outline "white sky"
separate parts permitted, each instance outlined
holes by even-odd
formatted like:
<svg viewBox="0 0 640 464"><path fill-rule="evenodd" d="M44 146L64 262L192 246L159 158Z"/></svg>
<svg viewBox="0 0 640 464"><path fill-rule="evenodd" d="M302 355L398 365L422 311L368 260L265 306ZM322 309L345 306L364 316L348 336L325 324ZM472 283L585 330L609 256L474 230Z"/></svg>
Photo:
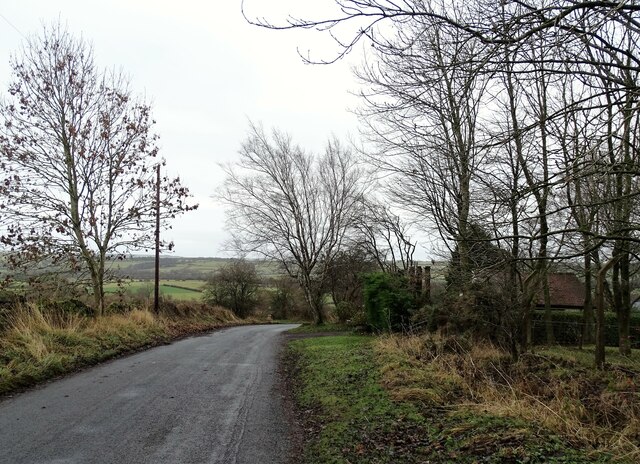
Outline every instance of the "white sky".
<svg viewBox="0 0 640 464"><path fill-rule="evenodd" d="M357 90L358 85L349 68L359 63L356 57L328 66L302 64L295 47L331 57L330 44L318 42L310 31L270 31L248 25L241 14L240 0L101 0L0 0L0 91L4 94L11 79L9 57L20 50L26 36L39 33L42 25L61 20L74 35L80 35L93 44L96 61L100 67L118 67L131 77L131 91L145 96L152 104L162 156L166 158L170 175L179 175L195 196L199 209L181 216L163 238L176 242L175 254L181 256L222 256L221 244L228 236L225 229L223 207L210 197L224 179L218 164L233 161L245 136L249 119L263 123L265 128L276 127L292 134L295 141L307 149L319 152L332 133L345 140L349 134L357 136L357 118L347 110L356 107L359 101L348 92ZM249 12L279 18L281 12L304 13L308 7L316 11L321 0L246 0L245 5Z"/></svg>

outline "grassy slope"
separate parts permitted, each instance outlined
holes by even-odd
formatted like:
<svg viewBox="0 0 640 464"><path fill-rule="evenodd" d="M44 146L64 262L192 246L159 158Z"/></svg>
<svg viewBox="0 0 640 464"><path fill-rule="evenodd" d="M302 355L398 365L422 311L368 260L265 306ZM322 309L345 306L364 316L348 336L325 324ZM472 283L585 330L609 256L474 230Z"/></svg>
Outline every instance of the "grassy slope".
<svg viewBox="0 0 640 464"><path fill-rule="evenodd" d="M9 328L0 334L0 395L29 386L64 373L114 357L121 354L168 341L187 334L201 332L227 325L233 325L241 323L230 311L220 308L183 308L180 315L168 316L158 316L146 311L135 310L123 315L111 315L93 319L70 315L64 316L44 314L35 306L24 306L13 315Z"/></svg>
<svg viewBox="0 0 640 464"><path fill-rule="evenodd" d="M422 366L419 372L411 370L410 360L398 352L381 350L376 339L370 337L334 336L299 340L290 343L289 365L296 377L296 398L305 418L305 429L313 431L305 449L304 462L308 464L343 463L477 463L509 463L513 462L548 463L626 462L622 459L613 459L602 453L580 451L588 448L584 442L570 440L535 423L447 401L447 392L455 390L446 377L438 378L425 374ZM424 375L419 387L410 385L415 375Z"/></svg>

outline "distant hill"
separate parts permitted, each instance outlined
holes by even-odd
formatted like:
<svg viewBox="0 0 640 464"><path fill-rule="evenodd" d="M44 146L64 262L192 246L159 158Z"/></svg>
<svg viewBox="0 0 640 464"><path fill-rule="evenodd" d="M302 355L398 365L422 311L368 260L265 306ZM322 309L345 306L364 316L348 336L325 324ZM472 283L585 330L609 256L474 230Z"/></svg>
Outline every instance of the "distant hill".
<svg viewBox="0 0 640 464"><path fill-rule="evenodd" d="M160 257L160 277L164 280L205 280L214 272L232 260L227 258L197 258L175 257ZM115 263L113 270L116 276L127 278L143 280L153 279L155 271L155 260L153 256L134 256ZM265 278L283 275L277 263L258 260L254 260L259 275Z"/></svg>

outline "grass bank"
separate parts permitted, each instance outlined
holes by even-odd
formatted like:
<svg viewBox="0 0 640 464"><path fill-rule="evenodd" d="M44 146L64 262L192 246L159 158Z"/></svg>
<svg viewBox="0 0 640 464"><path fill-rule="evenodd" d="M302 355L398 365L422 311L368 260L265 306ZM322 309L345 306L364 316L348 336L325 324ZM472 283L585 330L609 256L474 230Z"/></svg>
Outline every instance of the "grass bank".
<svg viewBox="0 0 640 464"><path fill-rule="evenodd" d="M344 335L296 340L289 345L288 364L293 373L297 403L303 415L304 428L312 439L305 445L303 462L307 464L373 462L403 463L422 462L414 457L424 457L424 437L430 435L429 425L413 406L407 403L395 404L381 386L379 374L374 360L371 337Z"/></svg>
<svg viewBox="0 0 640 464"><path fill-rule="evenodd" d="M560 356L540 355L525 356L518 364L511 364L507 355L490 346L474 346L455 339L445 340L426 337L368 337L344 335L296 340L290 343L287 364L294 381L294 391L307 435L303 462L308 464L343 463L609 463L638 462L638 379L626 368L601 374Z"/></svg>
<svg viewBox="0 0 640 464"><path fill-rule="evenodd" d="M298 334L307 334L328 333L332 333L353 332L353 328L345 324L335 323L326 323L319 325L307 322L303 322L300 326L296 328L289 331L289 333Z"/></svg>
<svg viewBox="0 0 640 464"><path fill-rule="evenodd" d="M48 312L33 304L25 304L12 311L4 330L0 335L0 395L33 385L42 381L122 354L169 341L185 335L211 330L219 327L242 323L229 311L222 308L213 308L198 304L176 303L169 313L156 315L148 311L138 310L95 318L89 318L74 314Z"/></svg>

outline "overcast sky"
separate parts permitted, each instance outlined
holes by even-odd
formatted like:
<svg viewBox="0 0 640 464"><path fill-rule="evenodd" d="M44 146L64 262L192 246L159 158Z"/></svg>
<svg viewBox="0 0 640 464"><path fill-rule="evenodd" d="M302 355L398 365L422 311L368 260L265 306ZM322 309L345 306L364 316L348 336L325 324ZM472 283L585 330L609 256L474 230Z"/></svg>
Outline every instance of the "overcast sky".
<svg viewBox="0 0 640 464"><path fill-rule="evenodd" d="M19 51L26 36L40 33L42 24L60 21L75 35L80 35L93 44L96 61L100 67L119 67L131 78L131 89L151 102L160 138L161 156L167 159L169 174L180 176L193 193L200 207L178 219L164 238L175 241L175 254L181 256L222 256L222 243L228 236L225 229L223 207L210 197L224 180L218 164L233 161L246 134L249 119L289 132L300 145L319 153L332 133L343 139L357 134L357 119L349 110L357 106L357 99L348 92L357 90L358 85L351 73L351 67L357 63L357 56L330 66L304 65L295 49L331 56L330 43L320 42L308 31L281 32L265 30L249 25L242 17L239 0L214 1L196 0L0 0L0 89L4 95L11 78L9 56ZM287 13L300 14L319 8L323 3L332 4L332 0L244 0L248 12L278 18Z"/></svg>

